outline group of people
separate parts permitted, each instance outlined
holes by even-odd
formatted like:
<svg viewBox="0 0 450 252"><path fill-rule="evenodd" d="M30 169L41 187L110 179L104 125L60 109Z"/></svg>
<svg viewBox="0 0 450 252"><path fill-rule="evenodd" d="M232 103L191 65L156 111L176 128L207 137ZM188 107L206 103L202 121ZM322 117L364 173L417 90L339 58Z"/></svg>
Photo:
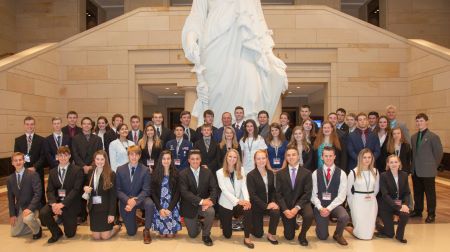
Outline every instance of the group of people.
<svg viewBox="0 0 450 252"><path fill-rule="evenodd" d="M215 217L219 218L224 238L232 237L234 217L242 220L245 246L255 248L250 236L263 237L264 215L269 215L268 242L278 244L276 232L281 217L286 240L293 240L298 225L297 216L302 218L298 240L301 246L308 246L306 234L315 219L317 237L321 240L327 239L330 219L338 222L332 238L342 245L348 245L342 233L345 229L360 239L369 240L374 236L394 238L406 244L404 233L408 218L421 216L424 209L424 193L427 198L427 223L434 222L436 205L435 178L443 153L439 137L428 129L428 115L421 113L415 117L418 130L410 139L407 127L396 119L396 107L389 105L384 116L379 116L377 112L348 114L341 108L327 116L320 128L310 117L311 111L309 105L303 105L300 111L301 123L291 129L289 113L281 113L278 123L269 124L269 114L265 111L258 112L258 123L251 119L245 120L244 107L235 107L233 123L231 111L222 113L222 128L213 127L214 111L206 110L203 115L205 124L195 130L189 127L192 116L188 110L180 113L180 123L171 130L163 125L163 113L153 112L152 121L141 130L141 119L135 115L130 118L130 126L124 123L123 115L114 115L110 126L106 117L100 116L95 124L90 117L81 118L81 128L77 126L78 114L71 110L67 115L68 126L62 127L62 118L52 118L53 133L45 138L35 134L35 119L29 116L24 119L25 134L17 138L11 160L15 170L7 182L12 237L32 233L34 239L42 238L42 226L46 226L51 233L49 244L58 241L64 234L69 238L76 234L77 224L85 221L88 216L93 239L109 239L120 231L123 223L129 236L137 234L137 210L142 211L144 244L152 243L151 229L163 237L174 237L185 223L189 237L194 238L201 233L203 244L212 246L211 230ZM44 169L47 165L50 169L46 190L44 190ZM414 204L410 193L408 179L411 173L413 182ZM398 229L394 231L394 218L398 218Z"/></svg>

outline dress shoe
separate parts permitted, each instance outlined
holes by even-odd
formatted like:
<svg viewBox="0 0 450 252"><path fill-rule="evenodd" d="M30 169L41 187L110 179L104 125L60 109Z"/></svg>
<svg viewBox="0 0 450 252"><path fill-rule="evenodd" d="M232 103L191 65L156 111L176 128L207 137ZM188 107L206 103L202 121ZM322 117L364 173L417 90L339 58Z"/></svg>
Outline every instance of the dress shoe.
<svg viewBox="0 0 450 252"><path fill-rule="evenodd" d="M299 236L298 241L301 246L308 246L308 244L309 244L307 239L305 238L307 237L300 237Z"/></svg>
<svg viewBox="0 0 450 252"><path fill-rule="evenodd" d="M410 217L413 218L418 217L422 217L422 213L415 211L414 211L410 213Z"/></svg>
<svg viewBox="0 0 450 252"><path fill-rule="evenodd" d="M209 237L211 236L203 236L202 239L203 243L207 246L212 246L213 244L213 242L211 238Z"/></svg>
<svg viewBox="0 0 450 252"><path fill-rule="evenodd" d="M37 234L33 234L32 239L35 240L40 239L42 236L42 229L40 226L39 232Z"/></svg>
<svg viewBox="0 0 450 252"><path fill-rule="evenodd" d="M49 244L57 242L63 235L63 233L61 229L59 228L58 227L58 231L56 235L57 236L53 236L52 234L52 237L48 239L48 242Z"/></svg>
<svg viewBox="0 0 450 252"><path fill-rule="evenodd" d="M435 216L433 215L428 215L425 221L427 223L434 223L435 221Z"/></svg>
<svg viewBox="0 0 450 252"><path fill-rule="evenodd" d="M402 243L405 243L406 245L407 241L408 240L401 238L403 239L399 239L397 236L395 237L396 239L397 240Z"/></svg>
<svg viewBox="0 0 450 252"><path fill-rule="evenodd" d="M333 239L341 245L345 246L348 245L348 244L344 237L336 234L334 234L333 237Z"/></svg>
<svg viewBox="0 0 450 252"><path fill-rule="evenodd" d="M387 236L383 233L379 231L374 233L375 237L380 238L390 238Z"/></svg>
<svg viewBox="0 0 450 252"><path fill-rule="evenodd" d="M150 244L152 241L152 239L150 234L150 230L145 228L143 231L144 244Z"/></svg>
<svg viewBox="0 0 450 252"><path fill-rule="evenodd" d="M267 239L270 243L274 245L278 245L279 244L278 240L272 240L267 237Z"/></svg>
<svg viewBox="0 0 450 252"><path fill-rule="evenodd" d="M247 248L254 249L255 246L254 245L252 242L246 242L245 238L244 240L244 244Z"/></svg>

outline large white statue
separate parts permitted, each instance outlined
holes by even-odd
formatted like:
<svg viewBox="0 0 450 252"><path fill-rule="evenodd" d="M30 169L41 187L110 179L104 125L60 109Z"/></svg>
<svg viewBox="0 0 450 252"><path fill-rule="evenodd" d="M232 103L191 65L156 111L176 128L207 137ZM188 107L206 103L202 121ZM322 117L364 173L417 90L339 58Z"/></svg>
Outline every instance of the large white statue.
<svg viewBox="0 0 450 252"><path fill-rule="evenodd" d="M186 58L195 64L193 70L196 74L198 82L197 89L197 98L192 113L199 118L199 124L204 110L211 109L216 113L214 125L220 125L221 114L226 111L233 112L235 107L239 105L244 107L246 118L255 118L260 110L265 110L272 116L280 99L280 95L287 89L286 65L272 53L274 44L271 31L267 27L262 10L260 0L194 0L191 11L185 23L182 33L182 43Z"/></svg>

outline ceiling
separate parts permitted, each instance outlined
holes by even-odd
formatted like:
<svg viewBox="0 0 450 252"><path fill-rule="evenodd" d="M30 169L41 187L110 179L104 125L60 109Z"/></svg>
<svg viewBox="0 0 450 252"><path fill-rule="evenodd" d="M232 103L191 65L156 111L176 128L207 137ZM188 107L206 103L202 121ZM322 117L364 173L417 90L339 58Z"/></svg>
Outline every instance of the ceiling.
<svg viewBox="0 0 450 252"><path fill-rule="evenodd" d="M365 3L371 1L369 0L341 0L341 5L357 5L361 6L365 4Z"/></svg>
<svg viewBox="0 0 450 252"><path fill-rule="evenodd" d="M124 6L124 0L90 0L91 2L104 9L111 8L123 8Z"/></svg>

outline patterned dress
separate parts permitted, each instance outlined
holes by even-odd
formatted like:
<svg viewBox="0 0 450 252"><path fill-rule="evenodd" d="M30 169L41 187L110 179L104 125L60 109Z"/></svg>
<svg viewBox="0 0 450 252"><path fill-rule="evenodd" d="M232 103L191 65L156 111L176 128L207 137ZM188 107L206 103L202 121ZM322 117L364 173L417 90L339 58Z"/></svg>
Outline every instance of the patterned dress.
<svg viewBox="0 0 450 252"><path fill-rule="evenodd" d="M152 222L152 229L162 235L175 234L182 228L180 223L179 206L179 202L174 208L170 215L167 217L161 217L158 211L155 206L154 214ZM169 187L169 176L164 176L162 183L160 203L163 209L168 209L172 196Z"/></svg>

